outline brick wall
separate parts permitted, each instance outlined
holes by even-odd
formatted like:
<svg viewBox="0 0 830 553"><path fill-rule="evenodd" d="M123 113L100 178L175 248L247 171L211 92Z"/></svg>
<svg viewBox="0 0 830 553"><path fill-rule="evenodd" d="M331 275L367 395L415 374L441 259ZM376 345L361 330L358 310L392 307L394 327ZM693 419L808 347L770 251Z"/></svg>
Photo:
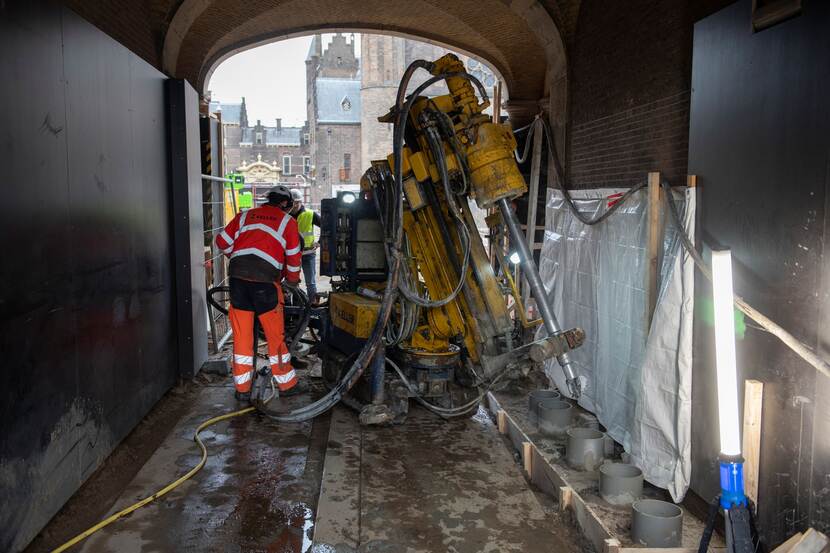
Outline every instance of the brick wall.
<svg viewBox="0 0 830 553"><path fill-rule="evenodd" d="M331 197L332 185L349 184L358 184L362 175L361 144L361 126L357 124L318 124L316 130L315 159L316 167L316 185L312 193L312 203L319 203L320 199ZM347 180L341 180L340 171L343 167L343 161L345 152L351 155L351 169Z"/></svg>
<svg viewBox="0 0 830 553"><path fill-rule="evenodd" d="M135 53L156 68L161 70L161 53L167 25L168 13L171 9L170 3L162 0L155 0L149 8L147 3L133 0L66 0L65 5Z"/></svg>
<svg viewBox="0 0 830 553"><path fill-rule="evenodd" d="M693 23L731 1L723 0L631 0L622 8L613 8L606 0L582 0L575 32L568 47L570 56L570 132L567 158L570 186L577 188L627 186L642 180L648 171L660 170L673 184L684 184L688 162L688 135Z"/></svg>

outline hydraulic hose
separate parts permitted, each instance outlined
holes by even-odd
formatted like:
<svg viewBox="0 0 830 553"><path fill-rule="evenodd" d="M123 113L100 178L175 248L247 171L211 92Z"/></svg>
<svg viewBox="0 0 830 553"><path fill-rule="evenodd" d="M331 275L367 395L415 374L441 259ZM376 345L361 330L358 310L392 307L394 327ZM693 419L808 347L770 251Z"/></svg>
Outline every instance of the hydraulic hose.
<svg viewBox="0 0 830 553"><path fill-rule="evenodd" d="M88 537L119 519L130 514L140 508L165 495L192 477L204 467L207 459L207 449L199 434L207 428L219 422L256 411L254 407L247 408L210 418L199 425L194 434L194 439L201 451L201 458L195 466L183 475L149 496L117 512L72 538L52 551L52 553L60 553L79 543Z"/></svg>

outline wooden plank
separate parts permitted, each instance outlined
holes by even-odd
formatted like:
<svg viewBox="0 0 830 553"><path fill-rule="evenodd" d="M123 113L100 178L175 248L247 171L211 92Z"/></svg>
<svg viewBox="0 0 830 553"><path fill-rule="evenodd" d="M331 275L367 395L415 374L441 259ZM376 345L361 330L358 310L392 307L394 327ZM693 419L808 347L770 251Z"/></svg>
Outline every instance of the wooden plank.
<svg viewBox="0 0 830 553"><path fill-rule="evenodd" d="M528 139L533 140L533 148L531 160L531 168L529 189L527 197L528 201L528 219L526 222L526 240L532 256L535 249L536 241L536 227L541 161L542 155L543 129L542 125L537 123L533 128L534 131L532 135L528 135ZM522 285L522 301L523 305L528 306L530 297L529 285L526 280Z"/></svg>
<svg viewBox="0 0 830 553"><path fill-rule="evenodd" d="M697 186L697 175L687 175L687 187L692 188L698 187Z"/></svg>
<svg viewBox="0 0 830 553"><path fill-rule="evenodd" d="M526 441L522 443L522 454L523 464L524 470L528 478L532 478L533 471L532 470L533 457L532 444Z"/></svg>
<svg viewBox="0 0 830 553"><path fill-rule="evenodd" d="M560 513L570 508L573 501L573 497L574 493L572 488L568 486L562 486L558 490L558 494L557 498L558 500Z"/></svg>
<svg viewBox="0 0 830 553"><path fill-rule="evenodd" d="M747 379L745 383L743 422L743 438L742 451L744 458L744 482L746 495L757 507L758 499L760 451L762 420L763 390L763 382Z"/></svg>
<svg viewBox="0 0 830 553"><path fill-rule="evenodd" d="M660 172L650 172L648 176L648 230L646 250L647 269L646 274L646 286L647 308L646 316L647 330L650 325L656 305L659 288L659 264L662 239L660 193Z"/></svg>
<svg viewBox="0 0 830 553"><path fill-rule="evenodd" d="M338 406L333 409L316 517L314 526L313 541L314 546L322 548L344 544L356 549L359 545L359 534L360 506L359 502L361 481L360 472L360 428L355 415L346 408Z"/></svg>
<svg viewBox="0 0 830 553"><path fill-rule="evenodd" d="M788 552L789 553L821 553L828 544L828 538L822 533L810 527Z"/></svg>
<svg viewBox="0 0 830 553"><path fill-rule="evenodd" d="M497 426L499 433L503 435L507 433L507 413L503 410L499 410L497 413Z"/></svg>
<svg viewBox="0 0 830 553"><path fill-rule="evenodd" d="M795 545L797 543L802 539L803 533L801 532L797 532L792 536L773 550L772 553L789 553Z"/></svg>

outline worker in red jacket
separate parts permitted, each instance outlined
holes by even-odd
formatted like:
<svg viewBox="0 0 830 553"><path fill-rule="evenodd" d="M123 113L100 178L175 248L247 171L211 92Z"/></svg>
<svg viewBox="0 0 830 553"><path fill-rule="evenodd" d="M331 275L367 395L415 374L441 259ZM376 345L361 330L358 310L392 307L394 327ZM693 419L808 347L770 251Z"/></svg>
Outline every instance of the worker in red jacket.
<svg viewBox="0 0 830 553"><path fill-rule="evenodd" d="M239 213L216 238L217 247L229 258L230 300L229 317L234 337L232 370L236 389L236 398L241 401L250 401L256 352L253 348L254 336L254 316L258 317L267 341L271 370L282 397L307 391L307 383L300 383L291 363L291 356L284 340L283 286L295 287L299 284L301 267L301 242L296 221L288 212L293 203L290 191L284 186L277 186L268 192L266 205Z"/></svg>

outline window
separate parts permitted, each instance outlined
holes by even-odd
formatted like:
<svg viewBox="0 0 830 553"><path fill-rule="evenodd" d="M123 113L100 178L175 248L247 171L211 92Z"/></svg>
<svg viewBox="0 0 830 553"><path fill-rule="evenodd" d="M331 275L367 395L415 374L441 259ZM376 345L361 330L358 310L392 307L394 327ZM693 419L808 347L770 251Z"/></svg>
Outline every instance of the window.
<svg viewBox="0 0 830 553"><path fill-rule="evenodd" d="M288 175L292 174L291 165L291 156L287 155L282 157L282 171L283 175Z"/></svg>
<svg viewBox="0 0 830 553"><path fill-rule="evenodd" d="M311 169L311 164L310 157L308 156L303 156L303 173L304 175L308 175L310 173Z"/></svg>
<svg viewBox="0 0 830 553"><path fill-rule="evenodd" d="M262 144L263 140L263 136L261 132L257 132L256 135L256 144Z"/></svg>
<svg viewBox="0 0 830 553"><path fill-rule="evenodd" d="M303 143L304 145L308 145L310 142L310 134L308 133L304 133L303 136Z"/></svg>

